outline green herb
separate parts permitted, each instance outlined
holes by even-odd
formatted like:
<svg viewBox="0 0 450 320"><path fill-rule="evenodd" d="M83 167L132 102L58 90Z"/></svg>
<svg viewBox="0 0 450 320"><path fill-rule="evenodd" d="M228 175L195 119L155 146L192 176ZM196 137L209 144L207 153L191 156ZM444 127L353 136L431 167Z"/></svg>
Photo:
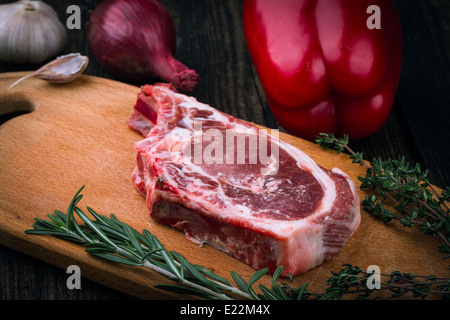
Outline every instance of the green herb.
<svg viewBox="0 0 450 320"><path fill-rule="evenodd" d="M210 299L295 300L317 300L340 299L345 295L356 295L360 299L366 299L372 295L380 289L368 289L366 283L372 274L365 272L358 267L345 264L343 269L337 273L333 273L327 282L328 286L324 293L315 293L308 291L308 282L295 288L293 286L293 277L289 274L288 283L279 282L283 266L278 267L273 274L270 288L257 282L268 273L267 267L255 272L248 281L234 271L230 273L235 285L205 267L191 263L179 253L174 251L168 251L155 235L144 229L141 233L119 220L112 213L109 217L99 214L91 208L87 207L90 217L77 206L82 198L81 187L70 202L66 213L55 209L54 214L48 214L48 220L37 218L32 229L24 231L28 234L41 235L50 235L81 244L85 247L87 252L102 259L135 267L145 267L161 274L177 284L157 284L157 288L181 294L192 295ZM382 275L389 279L381 284L381 290L389 290L393 292L392 297L396 297L409 293L423 298L433 293L441 294L443 297L450 298L450 279L437 278L433 276L424 277L401 273L397 271L389 275ZM77 222L76 217L82 220L83 224ZM416 283L417 278L425 280ZM256 283L259 292L255 291Z"/></svg>
<svg viewBox="0 0 450 320"><path fill-rule="evenodd" d="M326 293L320 296L320 300L327 299L340 299L345 295L356 295L356 299L366 299L370 297L377 299L384 298L396 298L410 294L412 297L425 299L431 295L437 295L444 299L450 299L450 278L439 278L432 276L422 276L396 271L389 274L379 274L380 280L380 289L369 289L367 282L371 282L371 278L375 272L370 273L363 271L358 267L347 264L338 273L332 272L332 276L328 278L329 287L326 289ZM376 295L382 291L390 291L392 295L388 296Z"/></svg>
<svg viewBox="0 0 450 320"><path fill-rule="evenodd" d="M333 135L321 133L315 142L325 149L334 149L339 153L346 150L350 153L349 157L355 162L366 167L366 177L357 177L361 182L360 188L371 193L360 203L365 210L385 223L395 220L399 221L402 225L407 227L420 226L422 234L439 237L442 241L439 250L445 253L450 253L450 217L449 212L450 186L439 193L429 182L428 171L421 168L420 164L412 165L407 162L404 157L394 160L390 159L384 160L377 158L369 163L365 162L363 153L353 151L348 145L349 141L348 136L337 138ZM389 209L389 203L394 210Z"/></svg>

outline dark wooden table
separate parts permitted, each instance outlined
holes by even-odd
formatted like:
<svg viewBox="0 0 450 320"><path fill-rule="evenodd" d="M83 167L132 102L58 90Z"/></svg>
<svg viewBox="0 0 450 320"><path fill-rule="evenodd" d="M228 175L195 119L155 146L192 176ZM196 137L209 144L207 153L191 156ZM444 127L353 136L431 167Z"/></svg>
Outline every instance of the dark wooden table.
<svg viewBox="0 0 450 320"><path fill-rule="evenodd" d="M392 114L383 128L373 135L363 140L350 142L354 149L365 153L367 160L375 157L388 158L397 158L402 155L410 162L418 162L431 171L432 182L441 188L450 184L450 137L449 133L450 119L450 0L397 0L396 4L402 19L404 30L404 53L402 74ZM240 118L273 128L278 128L277 123L270 111L248 55L242 29L242 2L238 0L161 0L171 13L177 29L177 58L200 74L201 80L193 95L199 100ZM82 279L82 290L69 290L66 285L67 275L65 271L0 245L0 299L89 299L134 299L126 295L86 279ZM64 23L68 17L66 10L69 5L77 5L81 8L82 29L69 31L69 41L62 53L79 52L90 57L90 62L85 74L113 78L100 67L93 56L87 38L87 25L90 14L100 1L71 0L64 1L46 0L58 13ZM0 72L7 72L37 69L37 65L22 65L0 62ZM14 115L2 116L1 123Z"/></svg>

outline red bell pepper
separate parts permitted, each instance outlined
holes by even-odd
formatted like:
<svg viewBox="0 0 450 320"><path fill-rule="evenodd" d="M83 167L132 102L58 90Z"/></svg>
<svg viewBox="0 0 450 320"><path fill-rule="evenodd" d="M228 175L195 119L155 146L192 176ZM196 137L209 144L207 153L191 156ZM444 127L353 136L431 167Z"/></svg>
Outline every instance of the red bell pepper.
<svg viewBox="0 0 450 320"><path fill-rule="evenodd" d="M243 8L243 25L249 53L256 69L270 107L279 124L290 133L311 140L321 133L348 134L351 139L360 139L372 134L384 124L391 111L400 76L402 53L402 30L400 18L391 0L245 0ZM371 5L376 5L379 10L372 11Z"/></svg>

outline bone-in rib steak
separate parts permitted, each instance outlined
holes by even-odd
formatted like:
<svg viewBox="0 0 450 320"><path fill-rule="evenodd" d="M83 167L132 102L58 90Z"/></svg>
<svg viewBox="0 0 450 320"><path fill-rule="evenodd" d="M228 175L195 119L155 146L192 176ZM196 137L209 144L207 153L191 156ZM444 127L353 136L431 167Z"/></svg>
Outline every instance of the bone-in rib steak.
<svg viewBox="0 0 450 320"><path fill-rule="evenodd" d="M352 181L339 169L327 170L319 166L304 153L253 125L223 113L190 97L176 92L166 85L147 85L142 88L128 123L130 127L142 133L145 138L136 144L137 165L133 173L133 179L139 192L146 197L151 216L156 220L182 230L190 240L199 243L207 243L224 251L258 269L268 267L273 272L278 266L284 265L283 275L302 273L330 259L340 251L357 229L360 223L359 199Z"/></svg>

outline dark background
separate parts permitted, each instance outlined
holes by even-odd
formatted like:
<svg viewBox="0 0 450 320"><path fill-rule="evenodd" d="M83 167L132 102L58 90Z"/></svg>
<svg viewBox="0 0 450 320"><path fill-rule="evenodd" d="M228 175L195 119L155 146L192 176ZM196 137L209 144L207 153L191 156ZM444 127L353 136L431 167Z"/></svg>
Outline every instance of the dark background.
<svg viewBox="0 0 450 320"><path fill-rule="evenodd" d="M450 145L449 127L450 123L450 0L397 0L396 5L402 19L404 34L404 50L402 74L393 110L387 122L377 133L363 140L350 142L354 150L364 152L366 160L378 157L385 159L405 156L408 161L420 164L431 171L431 182L440 187L446 187L450 181L449 155ZM199 100L237 117L273 128L279 128L271 113L248 54L242 29L242 0L161 0L171 14L177 29L177 48L176 57L199 74L201 79L193 94ZM0 299L133 299L124 294L83 278L81 290L68 290L66 286L67 275L65 271L0 245ZM81 9L82 25L80 30L70 30L68 43L61 54L78 52L91 58L85 74L109 78L113 78L96 63L87 40L87 26L90 14L100 1L66 1L46 0L58 13L63 25L69 16L66 12L68 5L78 5ZM0 61L0 72L36 70L40 65L18 65ZM14 115L0 116L0 124L8 119ZM0 1L1 5L13 1Z"/></svg>

